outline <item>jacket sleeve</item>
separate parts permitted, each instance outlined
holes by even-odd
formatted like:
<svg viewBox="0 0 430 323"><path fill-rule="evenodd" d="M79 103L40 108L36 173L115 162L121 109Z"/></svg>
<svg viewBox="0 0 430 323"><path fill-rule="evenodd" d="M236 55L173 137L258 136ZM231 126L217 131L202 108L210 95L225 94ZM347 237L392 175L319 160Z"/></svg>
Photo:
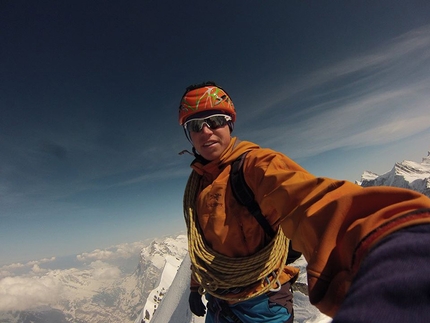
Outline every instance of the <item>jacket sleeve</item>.
<svg viewBox="0 0 430 323"><path fill-rule="evenodd" d="M260 149L250 153L244 165L245 179L255 194L256 199L271 224L280 224L286 236L292 240L296 250L302 252L308 263L307 271L310 301L324 313L333 316L337 311L354 277L363 258L372 246L390 233L404 227L421 223L430 223L429 210L421 212L416 210L430 208L430 199L412 190L388 187L377 187L363 188L350 182L315 177L284 155L265 149Z"/></svg>
<svg viewBox="0 0 430 323"><path fill-rule="evenodd" d="M190 281L190 290L191 292L195 292L198 291L200 285L195 280L191 274Z"/></svg>

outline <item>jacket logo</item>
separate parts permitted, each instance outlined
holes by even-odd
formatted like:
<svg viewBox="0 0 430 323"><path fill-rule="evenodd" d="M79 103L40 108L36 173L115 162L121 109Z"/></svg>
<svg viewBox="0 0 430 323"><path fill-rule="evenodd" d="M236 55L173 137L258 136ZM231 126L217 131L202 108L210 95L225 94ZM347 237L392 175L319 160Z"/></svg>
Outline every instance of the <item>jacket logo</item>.
<svg viewBox="0 0 430 323"><path fill-rule="evenodd" d="M209 193L208 196L208 200L207 207L210 208L215 208L219 206L221 206L224 204L219 202L221 198L222 195L219 193Z"/></svg>

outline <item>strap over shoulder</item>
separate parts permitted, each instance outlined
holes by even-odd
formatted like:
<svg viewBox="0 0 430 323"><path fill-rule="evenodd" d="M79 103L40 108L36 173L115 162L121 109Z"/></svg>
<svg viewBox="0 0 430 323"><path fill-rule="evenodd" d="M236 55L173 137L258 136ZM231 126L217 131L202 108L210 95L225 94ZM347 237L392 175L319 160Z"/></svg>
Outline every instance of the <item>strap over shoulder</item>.
<svg viewBox="0 0 430 323"><path fill-rule="evenodd" d="M243 163L249 151L247 151L242 154L232 163L229 180L233 195L239 203L247 207L249 212L253 215L265 232L271 239L275 237L276 231L272 227L263 214L259 205L255 199L255 196L253 192L246 182L243 170ZM296 251L292 248L292 244L290 241L287 263L292 263L301 256L301 253Z"/></svg>
<svg viewBox="0 0 430 323"><path fill-rule="evenodd" d="M276 235L275 231L263 215L259 206L255 199L254 193L252 191L246 183L243 171L243 165L245 158L249 152L249 150L241 155L232 163L230 175L229 180L233 194L236 200L241 204L247 207L249 212L250 212L262 227L268 236L272 238Z"/></svg>

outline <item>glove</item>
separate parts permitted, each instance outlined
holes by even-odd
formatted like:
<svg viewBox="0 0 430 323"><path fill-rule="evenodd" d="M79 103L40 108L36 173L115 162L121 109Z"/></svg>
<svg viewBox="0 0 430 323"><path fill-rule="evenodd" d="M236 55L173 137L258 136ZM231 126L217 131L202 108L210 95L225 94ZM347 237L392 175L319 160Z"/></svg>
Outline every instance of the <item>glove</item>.
<svg viewBox="0 0 430 323"><path fill-rule="evenodd" d="M191 312L197 316L204 316L206 312L206 307L203 302L202 299L201 295L196 291L192 291L189 296L189 304Z"/></svg>

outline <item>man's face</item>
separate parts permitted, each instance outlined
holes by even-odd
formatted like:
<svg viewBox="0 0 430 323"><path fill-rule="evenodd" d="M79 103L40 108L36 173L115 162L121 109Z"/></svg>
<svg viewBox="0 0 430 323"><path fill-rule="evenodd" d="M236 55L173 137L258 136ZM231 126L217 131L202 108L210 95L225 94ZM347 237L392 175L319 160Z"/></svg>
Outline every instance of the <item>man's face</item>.
<svg viewBox="0 0 430 323"><path fill-rule="evenodd" d="M231 138L229 126L227 125L214 129L210 129L207 125L204 125L201 131L197 132L190 131L190 137L194 147L201 156L207 160L211 161L219 158L224 151L228 146L230 142Z"/></svg>

